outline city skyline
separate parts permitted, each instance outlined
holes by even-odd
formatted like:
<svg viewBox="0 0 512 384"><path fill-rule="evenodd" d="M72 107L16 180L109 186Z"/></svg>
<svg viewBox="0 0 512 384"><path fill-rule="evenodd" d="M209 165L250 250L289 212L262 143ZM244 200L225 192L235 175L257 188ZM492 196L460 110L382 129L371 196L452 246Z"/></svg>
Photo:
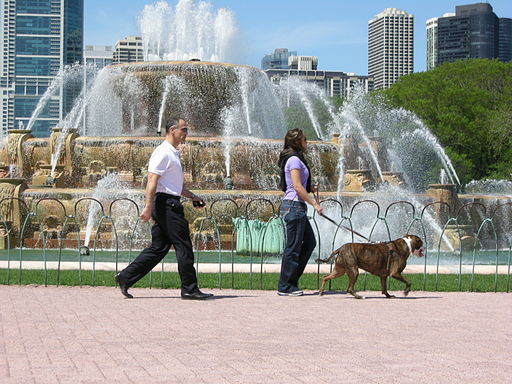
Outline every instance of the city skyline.
<svg viewBox="0 0 512 384"><path fill-rule="evenodd" d="M0 130L4 132L15 127L30 129L35 137L48 135L50 131L72 108L75 98L80 93L81 83L68 81L64 84L62 68L76 64L83 60L83 27L84 21L83 0L58 0L50 2L21 1L15 2L4 0L1 4L3 21L2 36L2 49L0 79ZM44 94L47 96L45 106L39 104ZM59 93L52 91L59 89ZM60 82L55 80L61 78Z"/></svg>
<svg viewBox="0 0 512 384"><path fill-rule="evenodd" d="M356 4L327 0L315 5L313 13L311 3L303 0L282 0L276 3L265 0L250 2L231 0L209 0L214 11L220 8L227 8L233 12L239 29L239 54L236 63L260 67L262 57L278 48L287 48L301 55L318 56L318 70L339 70L361 74L367 74L368 46L368 21L387 7L398 8L414 15L414 72L426 70L426 22L429 18L441 16L445 13L454 12L455 6L476 3L469 1L449 1L433 0L425 4L423 2L371 0ZM146 4L155 4L156 1L126 0L110 0L106 3L99 0L87 0L85 4L85 45L115 45L116 41L127 36L140 34L137 19ZM498 17L512 17L512 2L503 0L489 2ZM166 0L173 8L178 1Z"/></svg>

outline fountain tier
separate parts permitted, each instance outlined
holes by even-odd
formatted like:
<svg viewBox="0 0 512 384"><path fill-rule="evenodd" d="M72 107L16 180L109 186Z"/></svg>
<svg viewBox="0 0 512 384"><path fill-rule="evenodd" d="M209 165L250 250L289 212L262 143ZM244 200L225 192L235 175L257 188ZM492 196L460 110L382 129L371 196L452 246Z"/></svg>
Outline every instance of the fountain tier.
<svg viewBox="0 0 512 384"><path fill-rule="evenodd" d="M229 129L231 134L274 138L283 137L285 129L284 117L280 108L276 108L279 102L271 88L266 75L259 69L247 66L222 63L195 61L174 61L172 62L149 62L114 65L100 71L92 84L75 106L69 116L75 116L63 126L79 126L82 133L93 136L141 135L155 135L169 118L178 116L186 118L195 136L222 136Z"/></svg>

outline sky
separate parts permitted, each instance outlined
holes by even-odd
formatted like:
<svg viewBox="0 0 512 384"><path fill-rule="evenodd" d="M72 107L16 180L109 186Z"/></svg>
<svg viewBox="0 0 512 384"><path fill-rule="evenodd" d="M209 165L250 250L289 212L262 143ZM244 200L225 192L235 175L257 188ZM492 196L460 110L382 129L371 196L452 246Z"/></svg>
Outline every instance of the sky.
<svg viewBox="0 0 512 384"><path fill-rule="evenodd" d="M400 9L414 15L414 72L425 71L426 32L425 27L426 20L433 17L439 17L448 12L455 12L455 5L471 4L471 1L431 0L315 0L208 0L215 12L220 8L227 8L234 13L240 35L239 38L241 50L238 64L245 64L260 68L262 56L272 53L277 48L287 48L301 55L318 57L318 69L351 72L361 75L367 75L367 29L368 21L388 7ZM84 41L86 45L115 45L116 41L127 36L139 35L138 18L145 4L154 4L157 0L85 0L85 37ZM497 16L512 18L512 0L494 0L489 2ZM173 9L178 0L166 0Z"/></svg>

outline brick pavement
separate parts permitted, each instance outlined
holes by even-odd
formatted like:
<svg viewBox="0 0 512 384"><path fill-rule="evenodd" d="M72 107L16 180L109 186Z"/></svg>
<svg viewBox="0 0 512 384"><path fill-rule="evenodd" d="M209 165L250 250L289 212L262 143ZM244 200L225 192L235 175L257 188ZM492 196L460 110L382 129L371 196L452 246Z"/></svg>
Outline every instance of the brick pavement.
<svg viewBox="0 0 512 384"><path fill-rule="evenodd" d="M34 383L213 383L266 383L300 384L304 383L509 383L512 376L512 294L412 292L408 299L382 299L380 293L370 292L367 300L356 300L342 293L331 293L320 298L311 291L302 297L278 297L275 292L263 291L213 290L217 298L206 302L180 301L177 290L131 289L136 298L132 300L123 299L118 289L101 287L34 287L0 286L0 384Z"/></svg>

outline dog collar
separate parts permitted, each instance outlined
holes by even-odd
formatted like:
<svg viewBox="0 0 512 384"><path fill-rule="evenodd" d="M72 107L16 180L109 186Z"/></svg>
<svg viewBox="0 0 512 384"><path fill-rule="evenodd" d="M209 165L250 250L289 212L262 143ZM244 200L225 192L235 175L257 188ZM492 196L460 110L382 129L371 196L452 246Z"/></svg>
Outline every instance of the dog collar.
<svg viewBox="0 0 512 384"><path fill-rule="evenodd" d="M412 255L413 250L412 252L412 241L411 239L407 237L406 237L401 238L405 241L408 247L410 255L411 253Z"/></svg>

